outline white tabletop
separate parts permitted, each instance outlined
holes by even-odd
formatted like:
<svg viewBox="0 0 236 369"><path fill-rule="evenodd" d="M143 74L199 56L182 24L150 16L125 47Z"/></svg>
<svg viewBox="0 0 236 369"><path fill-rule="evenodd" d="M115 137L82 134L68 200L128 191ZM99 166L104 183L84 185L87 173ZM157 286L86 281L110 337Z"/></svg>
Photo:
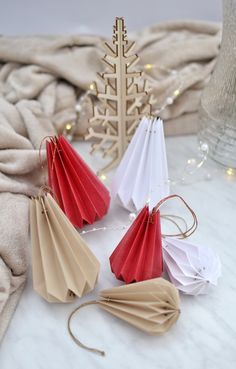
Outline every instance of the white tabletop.
<svg viewBox="0 0 236 369"><path fill-rule="evenodd" d="M48 304L33 291L31 273L29 273L28 282L0 350L0 369L7 369L112 369L126 369L130 368L163 369L231 369L236 367L236 292L236 238L235 234L236 184L235 178L226 177L222 168L213 174L213 179L206 181L202 177L204 170L188 184L176 184L171 191L182 195L189 202L199 217L199 227L196 233L191 237L192 241L211 246L220 256L222 263L222 276L217 287L212 289L208 295L194 297L181 295L181 315L176 324L163 336L149 336L145 334L103 311L94 305L84 308L74 320L73 327L79 338L86 344L105 350L107 356L101 357L77 347L68 335L66 326L67 318L71 310L81 303L96 297L99 290L121 284L110 271L109 256L118 243L124 231L118 230L110 230L85 234L84 237L101 263L101 270L98 283L94 291L72 305ZM177 172L184 166L185 161L197 153L197 143L194 137L167 138L167 152L171 178L177 177ZM117 205L112 204L108 215L95 225L119 226L129 223L129 213ZM94 169L102 165L101 158L93 158L88 154L89 144L83 142L75 145L79 152Z"/></svg>

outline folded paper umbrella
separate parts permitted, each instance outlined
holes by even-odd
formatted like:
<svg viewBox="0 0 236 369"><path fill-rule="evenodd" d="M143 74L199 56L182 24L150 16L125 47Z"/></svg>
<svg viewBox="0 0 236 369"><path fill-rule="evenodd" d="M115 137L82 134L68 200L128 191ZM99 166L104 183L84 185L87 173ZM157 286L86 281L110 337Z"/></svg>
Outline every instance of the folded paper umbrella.
<svg viewBox="0 0 236 369"><path fill-rule="evenodd" d="M132 211L138 211L142 209L149 200L149 209L151 209L163 198L169 195L169 189L168 172L163 125L163 121L159 118L149 117L143 117L121 161L112 181L112 194L119 202L124 207Z"/></svg>
<svg viewBox="0 0 236 369"><path fill-rule="evenodd" d="M99 271L99 262L62 211L51 195L48 193L41 194L36 198L32 198L30 204L30 219L32 250L32 263L33 281L34 289L45 299L49 302L68 302L73 301L76 296L80 297L92 290L96 283Z"/></svg>
<svg viewBox="0 0 236 369"><path fill-rule="evenodd" d="M61 208L68 217L74 226L82 228L85 223L91 224L96 220L102 218L106 213L108 209L110 201L110 196L108 191L100 180L91 170L69 143L62 135L58 137L49 137L46 143L48 167L49 186L52 188L55 198L58 202Z"/></svg>
<svg viewBox="0 0 236 369"><path fill-rule="evenodd" d="M148 206L145 206L138 215L137 217L110 257L110 263L112 271L118 279L125 281L125 283L137 282L158 277L162 275L163 269L162 246L162 239L160 219L160 206L170 199L175 198L180 199L191 213L193 217L193 223L190 228L173 236L187 237L194 232L197 226L197 220L196 216L192 210L187 204L182 197L175 195L170 195L159 202L150 213Z"/></svg>
<svg viewBox="0 0 236 369"><path fill-rule="evenodd" d="M133 284L120 286L105 290L100 292L100 299L87 302L76 308L70 315L68 321L68 331L75 342L81 347L99 354L104 355L104 351L102 351L85 346L76 338L71 329L71 320L75 313L81 308L87 305L96 304L103 309L115 316L143 331L150 334L160 334L169 330L171 326L175 323L179 316L180 312L179 304L180 304L178 291L171 283L161 278L159 278Z"/></svg>
<svg viewBox="0 0 236 369"><path fill-rule="evenodd" d="M183 293L192 295L205 294L207 293L212 285L216 286L218 278L221 274L221 264L218 255L210 248L205 245L201 246L195 245L185 241L166 237L163 241L163 253L165 268L172 283Z"/></svg>

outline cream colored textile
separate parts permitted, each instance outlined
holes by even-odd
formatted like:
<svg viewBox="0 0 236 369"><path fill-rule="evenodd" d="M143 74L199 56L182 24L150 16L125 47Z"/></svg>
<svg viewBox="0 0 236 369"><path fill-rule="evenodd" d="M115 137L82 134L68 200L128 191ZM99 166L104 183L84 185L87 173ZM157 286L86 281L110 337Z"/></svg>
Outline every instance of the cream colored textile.
<svg viewBox="0 0 236 369"><path fill-rule="evenodd" d="M38 149L42 139L45 135L55 133L54 129L49 120L45 118L40 105L37 101L22 101L14 105L0 98L0 214L0 232L1 236L0 241L0 338L2 337L13 313L23 289L26 278L29 249L28 226L29 222L28 207L28 196L35 195L43 181L39 164L39 158Z"/></svg>
<svg viewBox="0 0 236 369"><path fill-rule="evenodd" d="M1 37L0 42L0 60L3 64L0 70L0 94L9 102L14 104L24 99L28 100L37 99L40 103L44 112L60 131L67 121L75 122L77 118L75 107L77 98L82 90L86 90L96 77L96 72L101 72L105 66L101 63L101 58L104 54L103 45L104 38L84 35L80 36L50 37L27 37L23 38ZM218 23L181 21L166 23L151 27L134 34L130 34L129 38L136 40L136 51L140 57L140 64L155 64L169 68L178 70L181 77L182 92L174 104L165 109L161 115L166 125L166 133L171 134L182 134L196 132L196 118L192 119L198 109L201 91L208 81L215 64L215 59L218 53L221 37L221 27ZM168 93L172 93L180 84L176 77L167 75L161 83L157 83L154 92L160 105ZM78 133L84 133L87 126L87 115L81 123ZM158 71L152 70L152 74L155 78ZM179 119L183 116L183 122Z"/></svg>

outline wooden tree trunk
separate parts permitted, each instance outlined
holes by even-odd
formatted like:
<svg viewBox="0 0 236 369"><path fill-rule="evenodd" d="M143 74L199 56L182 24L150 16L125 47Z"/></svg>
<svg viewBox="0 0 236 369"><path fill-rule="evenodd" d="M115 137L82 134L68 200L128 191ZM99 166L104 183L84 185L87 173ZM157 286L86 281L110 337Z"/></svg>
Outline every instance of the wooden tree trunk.
<svg viewBox="0 0 236 369"><path fill-rule="evenodd" d="M236 0L223 0L223 31L221 48L217 63L211 79L208 85L204 91L201 99L200 114L200 126L199 137L200 141L205 142L209 145L209 152L210 156L220 163L230 167L236 168Z"/></svg>

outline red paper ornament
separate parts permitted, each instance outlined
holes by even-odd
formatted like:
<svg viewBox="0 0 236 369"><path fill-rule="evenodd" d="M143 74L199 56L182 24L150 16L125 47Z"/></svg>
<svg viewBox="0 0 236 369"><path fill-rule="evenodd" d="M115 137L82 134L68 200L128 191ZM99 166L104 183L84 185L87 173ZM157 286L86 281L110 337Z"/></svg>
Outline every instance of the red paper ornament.
<svg viewBox="0 0 236 369"><path fill-rule="evenodd" d="M162 248L160 217L160 211L150 214L148 206L145 206L141 211L119 244L110 257L110 261L111 269L118 279L125 281L126 283L137 282L158 277L162 274L163 269Z"/></svg>
<svg viewBox="0 0 236 369"><path fill-rule="evenodd" d="M103 184L63 136L51 137L46 143L48 167L48 173L49 185L52 189L55 198L58 202L61 208L75 227L82 228L85 223L93 224L95 220L102 218L106 213L108 209L110 201L110 196L108 191Z"/></svg>
<svg viewBox="0 0 236 369"><path fill-rule="evenodd" d="M159 277L160 277L163 271L162 240L160 217L160 207L163 203L172 198L180 198L191 213L193 217L193 224L183 232L175 221L171 220L171 216L167 216L179 229L180 233L167 236L181 237L183 238L188 236L195 231L197 224L197 219L195 214L192 210L180 196L176 195L170 195L159 202L150 213L148 206L145 206L138 215L137 217L110 257L110 263L112 271L118 279L122 280L126 283L138 282Z"/></svg>

